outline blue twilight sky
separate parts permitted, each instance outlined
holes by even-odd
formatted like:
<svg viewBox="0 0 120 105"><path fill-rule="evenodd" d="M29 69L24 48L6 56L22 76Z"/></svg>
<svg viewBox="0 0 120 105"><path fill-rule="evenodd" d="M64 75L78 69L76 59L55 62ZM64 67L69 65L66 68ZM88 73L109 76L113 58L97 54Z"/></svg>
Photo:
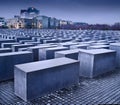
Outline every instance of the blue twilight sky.
<svg viewBox="0 0 120 105"><path fill-rule="evenodd" d="M0 16L4 17L9 18L13 17L15 15L19 15L20 11L20 9L25 9L29 7L34 7L40 10L41 15L44 15L59 18L57 19L61 19L70 20L76 22L85 22L94 24L95 23L103 23L112 24L115 22L120 22L120 0L0 0Z"/></svg>

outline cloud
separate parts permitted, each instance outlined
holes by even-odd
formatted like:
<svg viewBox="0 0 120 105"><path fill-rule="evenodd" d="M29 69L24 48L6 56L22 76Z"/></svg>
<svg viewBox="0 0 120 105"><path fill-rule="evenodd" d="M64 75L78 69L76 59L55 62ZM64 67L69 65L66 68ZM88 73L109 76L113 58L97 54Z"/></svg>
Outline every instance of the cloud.
<svg viewBox="0 0 120 105"><path fill-rule="evenodd" d="M20 10L21 9L25 9L28 7L33 6L39 9L41 14L46 14L44 15L56 17L62 19L66 19L74 21L82 21L91 23L95 23L99 22L104 23L112 23L116 21L119 21L120 13L119 14L120 8L120 0L1 0L0 5L0 10L1 16L9 17L13 17L14 15L19 14Z"/></svg>

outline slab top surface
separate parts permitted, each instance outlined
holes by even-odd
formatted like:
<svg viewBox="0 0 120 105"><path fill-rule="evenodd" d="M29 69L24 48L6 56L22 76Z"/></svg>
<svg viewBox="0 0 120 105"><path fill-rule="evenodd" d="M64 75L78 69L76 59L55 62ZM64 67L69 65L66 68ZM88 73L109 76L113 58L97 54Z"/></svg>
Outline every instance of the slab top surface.
<svg viewBox="0 0 120 105"><path fill-rule="evenodd" d="M12 52L4 53L0 53L0 57L3 56L9 56L16 55L25 54L29 54L33 52L25 51L20 51L18 52Z"/></svg>
<svg viewBox="0 0 120 105"><path fill-rule="evenodd" d="M120 43L112 43L109 45L116 46L120 46Z"/></svg>
<svg viewBox="0 0 120 105"><path fill-rule="evenodd" d="M2 43L5 44L11 45L14 44L20 44L15 42L14 42L12 43Z"/></svg>
<svg viewBox="0 0 120 105"><path fill-rule="evenodd" d="M11 48L0 48L0 51L5 50L11 50Z"/></svg>
<svg viewBox="0 0 120 105"><path fill-rule="evenodd" d="M29 49L37 49L48 48L53 47L57 47L57 45L38 45L40 46L29 47Z"/></svg>
<svg viewBox="0 0 120 105"><path fill-rule="evenodd" d="M96 48L100 48L105 47L109 47L109 45L94 45L96 46L91 46L89 47Z"/></svg>
<svg viewBox="0 0 120 105"><path fill-rule="evenodd" d="M0 43L2 41L14 41L16 40L10 39L0 39Z"/></svg>
<svg viewBox="0 0 120 105"><path fill-rule="evenodd" d="M59 43L64 46L65 45L77 45L79 43L75 43L72 42L68 43Z"/></svg>
<svg viewBox="0 0 120 105"><path fill-rule="evenodd" d="M81 50L81 52L82 52L94 55L97 54L110 53L116 52L116 51L108 49L94 49L90 50Z"/></svg>
<svg viewBox="0 0 120 105"><path fill-rule="evenodd" d="M34 44L17 44L19 45L14 45L12 46L16 47L19 46L17 47L22 46L32 46Z"/></svg>
<svg viewBox="0 0 120 105"><path fill-rule="evenodd" d="M74 45L73 46L79 47L84 46L88 46L90 44L86 44L82 43L84 44Z"/></svg>
<svg viewBox="0 0 120 105"><path fill-rule="evenodd" d="M79 61L71 59L63 57L62 58L58 58L49 60L41 61L29 63L24 64L16 65L16 67L25 72L32 72L40 70L42 70L55 67L62 66L68 64L70 64L78 62Z"/></svg>
<svg viewBox="0 0 120 105"><path fill-rule="evenodd" d="M59 51L55 52L57 53L64 54L70 54L75 53L79 53L80 49L73 49L71 50Z"/></svg>
<svg viewBox="0 0 120 105"><path fill-rule="evenodd" d="M52 48L48 48L45 50L56 50L67 49L67 47L56 47Z"/></svg>

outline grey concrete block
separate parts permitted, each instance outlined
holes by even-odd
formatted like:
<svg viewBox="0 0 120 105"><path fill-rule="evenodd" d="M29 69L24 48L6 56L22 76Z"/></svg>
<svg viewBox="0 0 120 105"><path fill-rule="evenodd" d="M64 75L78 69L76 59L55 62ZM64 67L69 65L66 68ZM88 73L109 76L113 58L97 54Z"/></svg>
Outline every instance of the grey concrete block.
<svg viewBox="0 0 120 105"><path fill-rule="evenodd" d="M29 46L28 48L19 48L18 51L28 51Z"/></svg>
<svg viewBox="0 0 120 105"><path fill-rule="evenodd" d="M81 44L79 45L74 45L70 46L70 49L79 49L77 48L84 49L88 49L86 48L90 45L88 44Z"/></svg>
<svg viewBox="0 0 120 105"><path fill-rule="evenodd" d="M48 48L57 47L57 45L50 45L46 44L48 45L42 45L31 47L28 48L28 51L31 51L33 53L33 57L34 61L39 61L39 55L40 56L41 56L41 59L40 60L42 60L42 56L41 55L38 54L40 54L39 51L43 49Z"/></svg>
<svg viewBox="0 0 120 105"><path fill-rule="evenodd" d="M59 58L55 59L43 61L36 62L19 65L16 65L15 68L15 80L14 84L15 94L22 99L26 101L33 99L55 91L60 89L70 87L73 85L77 85L79 82L79 63L78 61L67 58Z"/></svg>
<svg viewBox="0 0 120 105"><path fill-rule="evenodd" d="M58 51L68 50L70 48L64 47L53 47L55 48L50 48L40 49L39 52L39 60L44 60L51 59L55 58L55 52Z"/></svg>
<svg viewBox="0 0 120 105"><path fill-rule="evenodd" d="M58 43L58 40L44 40L43 43Z"/></svg>
<svg viewBox="0 0 120 105"><path fill-rule="evenodd" d="M0 53L3 53L12 52L12 49L10 48L0 48Z"/></svg>
<svg viewBox="0 0 120 105"><path fill-rule="evenodd" d="M94 46L90 46L86 48L89 49L104 49L102 48L106 49L109 49L110 46L108 45L98 45Z"/></svg>
<svg viewBox="0 0 120 105"><path fill-rule="evenodd" d="M78 43L68 42L64 43L59 43L64 47L68 47L70 50L70 46L77 45L78 45Z"/></svg>
<svg viewBox="0 0 120 105"><path fill-rule="evenodd" d="M8 43L15 42L15 40L11 39L0 39L0 47L3 47L1 46L2 44L3 43Z"/></svg>
<svg viewBox="0 0 120 105"><path fill-rule="evenodd" d="M15 37L15 39L18 43L20 40L31 40L31 38L29 37Z"/></svg>
<svg viewBox="0 0 120 105"><path fill-rule="evenodd" d="M92 50L84 50L79 52L80 69L80 76L91 78L92 78L105 73L110 71L115 70L115 64L116 52L114 50L100 49L96 49Z"/></svg>
<svg viewBox="0 0 120 105"><path fill-rule="evenodd" d="M31 62L33 61L33 56L31 52L25 51L27 52L17 52L5 53L1 53L0 56L0 81L8 80L9 79L13 79L14 75L14 65L19 64Z"/></svg>
<svg viewBox="0 0 120 105"><path fill-rule="evenodd" d="M12 43L2 43L1 46L3 48L12 48L12 45L18 45L20 43L14 43L16 42Z"/></svg>
<svg viewBox="0 0 120 105"><path fill-rule="evenodd" d="M20 40L19 43L21 44L25 44L25 42L35 42L32 40Z"/></svg>
<svg viewBox="0 0 120 105"><path fill-rule="evenodd" d="M55 52L55 58L65 57L73 59L78 60L78 56L80 49L73 49L71 50L59 51Z"/></svg>
<svg viewBox="0 0 120 105"><path fill-rule="evenodd" d="M110 45L110 49L113 50L117 51L116 52L116 67L119 68L120 68L120 43L111 43Z"/></svg>
<svg viewBox="0 0 120 105"><path fill-rule="evenodd" d="M35 46L31 44L20 44L18 45L13 45L12 47L12 51L15 52L19 50L19 48L25 48Z"/></svg>
<svg viewBox="0 0 120 105"><path fill-rule="evenodd" d="M42 43L38 42L25 42L25 44L32 44L36 46Z"/></svg>
<svg viewBox="0 0 120 105"><path fill-rule="evenodd" d="M109 45L109 43L105 43L101 42L102 43L98 42L100 43L94 43L90 44L93 46L100 45Z"/></svg>
<svg viewBox="0 0 120 105"><path fill-rule="evenodd" d="M71 39L59 39L59 42L67 42L73 40Z"/></svg>

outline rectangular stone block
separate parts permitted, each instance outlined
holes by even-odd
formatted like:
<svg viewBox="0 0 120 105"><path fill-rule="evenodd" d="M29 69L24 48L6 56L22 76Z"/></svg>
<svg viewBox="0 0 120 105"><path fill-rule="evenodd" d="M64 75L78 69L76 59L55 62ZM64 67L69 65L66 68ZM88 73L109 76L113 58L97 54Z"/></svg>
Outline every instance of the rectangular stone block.
<svg viewBox="0 0 120 105"><path fill-rule="evenodd" d="M19 48L18 51L28 51L29 46L28 48Z"/></svg>
<svg viewBox="0 0 120 105"><path fill-rule="evenodd" d="M1 46L2 44L3 43L8 43L15 42L15 40L11 39L0 39L0 47L3 47Z"/></svg>
<svg viewBox="0 0 120 105"><path fill-rule="evenodd" d="M16 65L15 68L15 72L14 70L15 75L14 75L15 80L14 84L15 94L22 99L26 101L37 98L46 94L59 90L59 89L71 87L73 85L77 85L79 82L79 63L78 61L67 58L59 58L55 59L36 62L19 65Z"/></svg>
<svg viewBox="0 0 120 105"><path fill-rule="evenodd" d="M36 46L42 43L38 42L25 42L25 44L32 44Z"/></svg>
<svg viewBox="0 0 120 105"><path fill-rule="evenodd" d="M16 42L12 43L2 43L1 47L4 48L12 48L12 45L18 45L20 43L14 43Z"/></svg>
<svg viewBox="0 0 120 105"><path fill-rule="evenodd" d="M119 68L120 68L120 43L111 43L110 45L110 49L113 50L117 51L116 52L116 67Z"/></svg>
<svg viewBox="0 0 120 105"><path fill-rule="evenodd" d="M32 40L20 40L19 43L21 44L25 44L25 42L35 42Z"/></svg>
<svg viewBox="0 0 120 105"><path fill-rule="evenodd" d="M46 44L48 45L42 45L31 47L28 48L28 51L31 51L33 53L33 57L34 61L37 61L42 60L42 57L40 57L40 60L39 57L40 56L42 56L38 54L41 54L38 52L42 49L49 48L57 47L57 45L50 45Z"/></svg>
<svg viewBox="0 0 120 105"><path fill-rule="evenodd" d="M14 65L19 64L31 62L33 61L33 56L31 52L25 51L27 52L17 52L5 53L1 53L0 56L0 81L5 81L6 80L13 79L14 75Z"/></svg>
<svg viewBox="0 0 120 105"><path fill-rule="evenodd" d="M64 47L68 47L70 50L70 46L74 45L78 45L78 43L68 42L64 43L59 43Z"/></svg>
<svg viewBox="0 0 120 105"><path fill-rule="evenodd" d="M90 46L86 48L88 49L109 49L109 45L98 45L94 46Z"/></svg>
<svg viewBox="0 0 120 105"><path fill-rule="evenodd" d="M79 49L77 48L84 49L88 49L86 48L90 45L88 44L81 44L79 45L74 45L70 46L70 49Z"/></svg>
<svg viewBox="0 0 120 105"><path fill-rule="evenodd" d="M41 60L54 59L55 57L55 52L58 51L69 50L69 48L65 47L53 47L55 48L50 48L40 49L39 52L39 60Z"/></svg>
<svg viewBox="0 0 120 105"><path fill-rule="evenodd" d="M70 50L60 51L55 52L55 58L65 57L73 59L78 60L78 54L80 50L81 49L74 49Z"/></svg>
<svg viewBox="0 0 120 105"><path fill-rule="evenodd" d="M18 45L13 45L12 47L12 51L15 52L19 50L19 48L25 48L35 46L31 44L20 44Z"/></svg>
<svg viewBox="0 0 120 105"><path fill-rule="evenodd" d="M98 42L100 43L94 43L90 44L93 46L100 45L109 45L109 43L105 43L101 42L102 43Z"/></svg>
<svg viewBox="0 0 120 105"><path fill-rule="evenodd" d="M67 42L73 40L71 39L59 39L59 42Z"/></svg>
<svg viewBox="0 0 120 105"><path fill-rule="evenodd" d="M20 40L31 40L31 38L29 37L15 37L15 39L18 43Z"/></svg>
<svg viewBox="0 0 120 105"><path fill-rule="evenodd" d="M58 43L58 40L44 40L43 43Z"/></svg>
<svg viewBox="0 0 120 105"><path fill-rule="evenodd" d="M50 40L52 38L41 38L38 40L36 41L40 41L43 45L44 41L45 40Z"/></svg>
<svg viewBox="0 0 120 105"><path fill-rule="evenodd" d="M12 52L12 49L10 48L0 48L0 53L3 53Z"/></svg>
<svg viewBox="0 0 120 105"><path fill-rule="evenodd" d="M116 52L114 50L102 49L95 49L93 50L84 50L79 52L79 56L78 58L80 62L80 76L91 78L95 77L110 71L115 70L115 64Z"/></svg>

